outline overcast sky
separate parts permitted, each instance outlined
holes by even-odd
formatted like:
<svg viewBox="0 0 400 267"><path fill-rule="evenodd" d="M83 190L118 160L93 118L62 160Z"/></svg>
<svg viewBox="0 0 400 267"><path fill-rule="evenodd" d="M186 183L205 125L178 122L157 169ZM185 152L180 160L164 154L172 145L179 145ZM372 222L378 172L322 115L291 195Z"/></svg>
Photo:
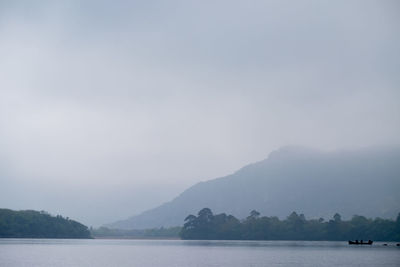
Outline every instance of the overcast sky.
<svg viewBox="0 0 400 267"><path fill-rule="evenodd" d="M197 182L229 174L246 164L264 159L272 151L284 145L299 145L322 149L343 149L382 145L400 144L400 1L154 1L0 1L0 208L36 209L64 215L94 226L125 218L169 200L187 187Z"/></svg>

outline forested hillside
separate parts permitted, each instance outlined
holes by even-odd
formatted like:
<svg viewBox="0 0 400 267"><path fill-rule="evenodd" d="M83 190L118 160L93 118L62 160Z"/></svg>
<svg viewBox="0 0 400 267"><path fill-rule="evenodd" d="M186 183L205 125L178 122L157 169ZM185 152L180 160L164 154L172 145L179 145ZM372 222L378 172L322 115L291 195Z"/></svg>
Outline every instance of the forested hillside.
<svg viewBox="0 0 400 267"><path fill-rule="evenodd" d="M53 216L43 211L26 210L22 211L15 211L8 209L0 209L0 237L3 238L91 238L88 228L84 225L78 222L63 217L59 215Z"/></svg>

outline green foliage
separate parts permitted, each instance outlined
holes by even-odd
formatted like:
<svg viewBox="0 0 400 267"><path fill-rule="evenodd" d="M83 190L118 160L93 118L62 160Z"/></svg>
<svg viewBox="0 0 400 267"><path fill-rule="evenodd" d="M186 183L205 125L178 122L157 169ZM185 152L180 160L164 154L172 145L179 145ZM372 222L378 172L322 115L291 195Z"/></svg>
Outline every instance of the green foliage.
<svg viewBox="0 0 400 267"><path fill-rule="evenodd" d="M276 217L260 217L260 213L254 210L250 214L245 220L240 221L231 215L222 214L214 215L210 209L206 208L198 212L198 216L190 215L186 217L184 225L180 233L181 239L232 240L322 240L351 240L355 239L362 240L391 241L400 241L400 213L396 221L378 218L374 219L368 219L362 216L355 215L350 221L342 221L340 214L336 213L331 220L324 222L323 218L307 220L303 214L298 215L296 212L292 212L285 220L280 220Z"/></svg>
<svg viewBox="0 0 400 267"><path fill-rule="evenodd" d="M48 213L44 211L39 212L34 210L16 211L5 209L0 209L0 238L91 238L90 233L87 227L78 222L63 217L59 215L55 216L52 216Z"/></svg>
<svg viewBox="0 0 400 267"><path fill-rule="evenodd" d="M237 239L240 237L236 234L239 233L240 223L235 217L231 215L227 216L227 215L223 213L218 215L213 215L212 211L208 208L204 208L199 212L197 217L193 215L189 215L185 220L185 223L180 233L181 239Z"/></svg>

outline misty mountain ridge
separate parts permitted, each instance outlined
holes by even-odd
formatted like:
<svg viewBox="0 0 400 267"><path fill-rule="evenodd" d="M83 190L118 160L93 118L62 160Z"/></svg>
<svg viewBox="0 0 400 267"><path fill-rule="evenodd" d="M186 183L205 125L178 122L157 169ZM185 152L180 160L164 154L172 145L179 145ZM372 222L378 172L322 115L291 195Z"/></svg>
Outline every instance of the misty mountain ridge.
<svg viewBox="0 0 400 267"><path fill-rule="evenodd" d="M158 227L166 227L182 225L185 217L189 214L196 214L200 209L207 207L218 213L227 213L239 218L245 218L253 208L266 216L277 216L283 219L293 211L305 214L309 218L330 218L337 212L347 219L356 214L371 217L395 218L400 209L400 147L382 147L367 148L349 151L339 151L327 152L301 147L294 147L290 146L271 152L267 159L246 166L231 175L199 183L189 188L171 201L125 220L106 225L111 228L132 229L138 229Z"/></svg>

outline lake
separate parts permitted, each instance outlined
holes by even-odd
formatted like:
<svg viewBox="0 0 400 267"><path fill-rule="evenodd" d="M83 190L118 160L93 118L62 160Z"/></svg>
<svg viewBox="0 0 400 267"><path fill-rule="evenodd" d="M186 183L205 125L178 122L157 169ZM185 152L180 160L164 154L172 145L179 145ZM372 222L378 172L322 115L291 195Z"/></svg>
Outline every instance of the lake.
<svg viewBox="0 0 400 267"><path fill-rule="evenodd" d="M14 266L18 267L27 266L95 266L99 267L106 266L139 266L144 267L157 266L190 267L225 266L236 267L250 266L254 267L265 266L277 266L281 267L296 266L400 266L400 247L396 247L394 243L390 243L386 246L379 242L371 246L349 246L346 242L314 241L194 241L172 240L103 240L97 239L89 240L53 239L0 239L0 266Z"/></svg>

